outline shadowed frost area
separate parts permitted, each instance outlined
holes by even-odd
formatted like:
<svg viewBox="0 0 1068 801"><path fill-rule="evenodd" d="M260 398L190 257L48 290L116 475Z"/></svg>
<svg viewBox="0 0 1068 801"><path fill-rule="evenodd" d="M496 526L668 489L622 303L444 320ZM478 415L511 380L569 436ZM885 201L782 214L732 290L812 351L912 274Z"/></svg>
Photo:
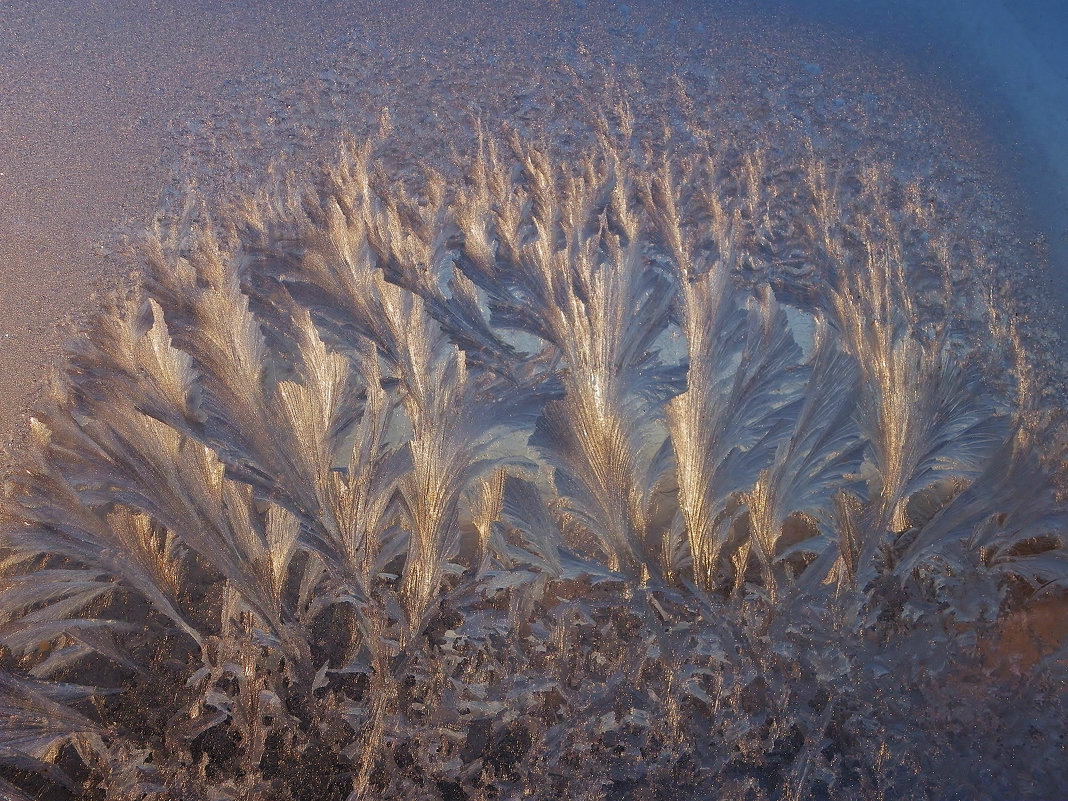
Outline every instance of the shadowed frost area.
<svg viewBox="0 0 1068 801"><path fill-rule="evenodd" d="M992 284L987 252L935 183L890 161L720 138L696 126L687 138L639 139L625 107L595 121L590 144L564 161L514 133L485 134L454 176L389 166L390 135L349 143L317 179L267 178L255 194L211 216L195 195L141 244L142 281L97 317L31 424L32 450L7 481L0 573L0 792L12 798L214 799L717 798L721 799L1054 797L1064 785L1065 664L1056 652L1008 662L996 646L1005 616L1063 592L1067 578L1057 421L1036 406L1030 359Z"/></svg>

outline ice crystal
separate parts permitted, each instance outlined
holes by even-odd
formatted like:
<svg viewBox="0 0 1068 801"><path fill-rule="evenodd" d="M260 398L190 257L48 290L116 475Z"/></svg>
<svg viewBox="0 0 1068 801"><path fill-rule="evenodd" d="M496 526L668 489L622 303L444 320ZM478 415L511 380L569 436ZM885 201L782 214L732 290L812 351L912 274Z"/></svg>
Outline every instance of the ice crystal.
<svg viewBox="0 0 1068 801"><path fill-rule="evenodd" d="M767 193L767 151L651 155L606 138L582 163L562 166L515 138L510 151L485 136L461 186L430 173L414 195L374 167L374 145L352 146L308 188L272 184L213 222L159 227L145 245L145 280L97 319L32 424L34 448L8 479L0 586L0 791L12 797L203 798L854 798L979 797L1059 790L1063 777L1063 663L1042 659L1019 685L990 673L978 645L1009 607L1068 584L1063 521L1035 421L984 378L991 357L952 315L951 252L918 214L890 207L891 176L876 168L843 183L813 151L795 171L793 193ZM771 243L790 214L796 260L820 264L819 272L785 269ZM936 304L915 301L933 282L915 264L939 260ZM976 734L978 715L998 731Z"/></svg>

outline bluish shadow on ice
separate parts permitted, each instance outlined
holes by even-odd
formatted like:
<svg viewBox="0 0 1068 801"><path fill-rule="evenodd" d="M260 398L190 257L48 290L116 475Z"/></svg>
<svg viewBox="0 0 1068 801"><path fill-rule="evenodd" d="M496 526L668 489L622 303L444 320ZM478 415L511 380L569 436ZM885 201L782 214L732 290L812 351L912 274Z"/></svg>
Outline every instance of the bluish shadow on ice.
<svg viewBox="0 0 1068 801"><path fill-rule="evenodd" d="M1052 289L1061 306L1068 301L1068 4L1055 0L943 0L935 3L918 0L875 0L861 4L840 0L776 0L758 5L779 10L812 23L837 25L850 33L870 36L874 47L890 47L910 55L921 72L942 76L968 93L968 99L989 131L1001 143L1006 172L1016 175L1020 193L1049 257L1049 274L1041 291ZM1060 332L1068 330L1062 317Z"/></svg>

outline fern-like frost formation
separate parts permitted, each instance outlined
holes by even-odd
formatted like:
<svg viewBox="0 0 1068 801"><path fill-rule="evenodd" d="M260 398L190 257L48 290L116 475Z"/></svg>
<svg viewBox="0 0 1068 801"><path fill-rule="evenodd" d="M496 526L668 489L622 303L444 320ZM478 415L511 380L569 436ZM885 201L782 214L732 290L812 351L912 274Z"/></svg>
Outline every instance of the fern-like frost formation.
<svg viewBox="0 0 1068 801"><path fill-rule="evenodd" d="M925 218L921 186L901 186L888 167L845 175L812 152L793 169L792 193L774 192L762 150L656 156L604 139L594 154L564 170L534 146L484 138L461 183L428 173L415 193L376 168L373 143L352 146L308 188L274 184L217 220L160 227L147 244L142 284L103 313L74 351L50 403L32 418L33 453L8 477L0 579L0 796L15 798L200 799L715 798L719 799L1052 797L1064 788L1064 663L1052 656L1005 672L988 657L999 617L1037 594L1062 592L1068 578L1063 522L1020 354L994 350L953 312L982 271ZM989 364L1017 355L1013 382L990 382Z"/></svg>

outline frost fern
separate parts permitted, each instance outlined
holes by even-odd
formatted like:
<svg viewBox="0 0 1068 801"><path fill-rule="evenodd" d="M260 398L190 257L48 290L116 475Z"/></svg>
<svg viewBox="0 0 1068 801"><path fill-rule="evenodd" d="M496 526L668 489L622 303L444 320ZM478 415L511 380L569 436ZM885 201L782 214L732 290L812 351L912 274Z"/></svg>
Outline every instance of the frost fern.
<svg viewBox="0 0 1068 801"><path fill-rule="evenodd" d="M941 316L913 300L927 280L913 264L951 259L914 210L890 208L891 175L874 169L845 186L814 153L794 168L794 193L767 191L769 151L638 157L607 138L582 164L560 167L534 147L484 138L461 187L428 173L418 194L394 185L374 163L373 145L349 146L311 188L273 184L214 222L159 228L147 242L144 284L100 314L32 423L33 449L7 479L0 579L0 790L13 797L242 798L745 797L895 798L993 791L977 771L961 777L953 731L967 682L991 679L977 646L1006 610L1068 581L1061 509L1035 443L1041 433L986 383L966 331L947 314L956 285L941 275ZM1050 727L1032 742L1031 781L1057 787L1063 698L1051 691L1064 668L1050 659L1034 667L1036 681L1014 695L1002 678L983 702L1011 738L1046 704ZM995 789L1013 792L1021 778L995 741L972 744L1004 768ZM784 218L797 242L786 262L776 253ZM830 286L814 288L797 262L817 264Z"/></svg>

